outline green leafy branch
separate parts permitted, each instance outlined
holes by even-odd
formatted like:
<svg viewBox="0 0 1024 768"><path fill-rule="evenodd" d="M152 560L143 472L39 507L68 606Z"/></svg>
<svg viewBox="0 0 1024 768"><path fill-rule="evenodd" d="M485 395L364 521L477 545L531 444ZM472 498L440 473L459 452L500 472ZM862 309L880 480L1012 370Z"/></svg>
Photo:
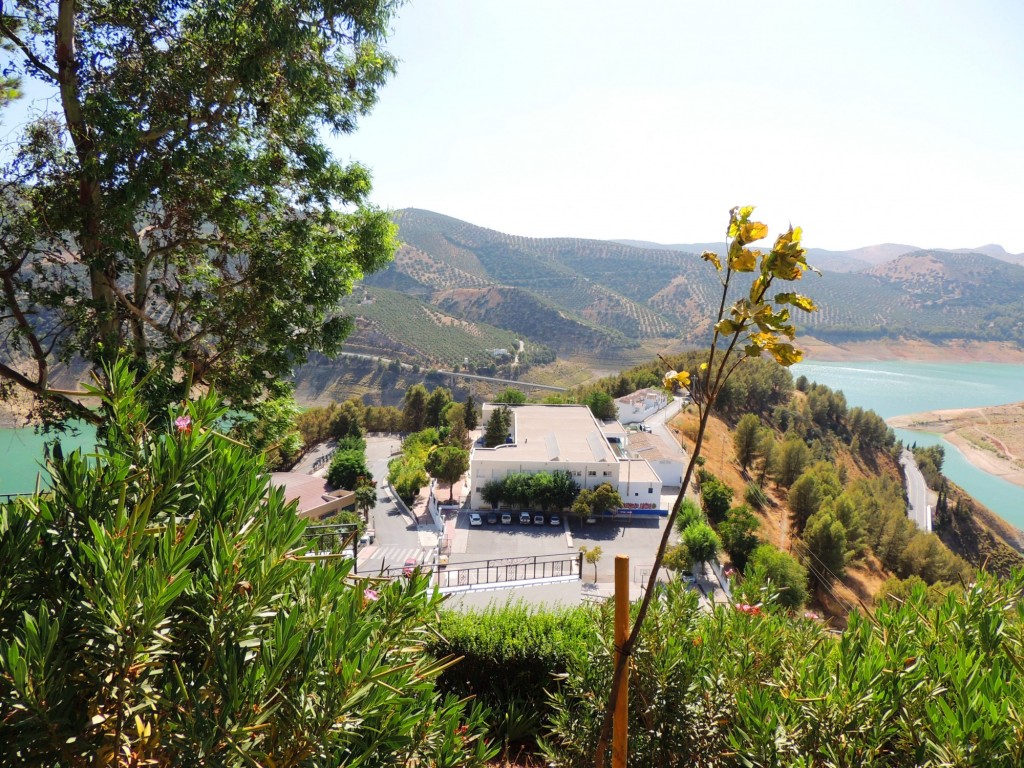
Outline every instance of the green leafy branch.
<svg viewBox="0 0 1024 768"><path fill-rule="evenodd" d="M631 654L636 646L649 610L674 525L700 453L708 421L718 396L733 372L747 359L769 355L780 365L788 367L802 359L802 352L791 343L796 337L796 326L791 322L789 306L810 313L818 309L810 298L794 292L782 292L768 298L776 280L791 282L801 279L807 270L817 271L807 264L801 229L791 227L777 238L771 250L766 252L748 246L768 236L768 225L751 219L754 206L731 209L727 235L727 258L724 266L717 254L708 251L701 255L705 261L711 262L719 273L722 290L707 361L696 373L669 371L664 378L666 388L689 387L698 408L699 422L694 448L686 469L679 494L673 504L635 621L616 661L602 726L594 758L595 767L603 768L609 747L614 706ZM737 299L726 309L735 273L758 273L747 295Z"/></svg>

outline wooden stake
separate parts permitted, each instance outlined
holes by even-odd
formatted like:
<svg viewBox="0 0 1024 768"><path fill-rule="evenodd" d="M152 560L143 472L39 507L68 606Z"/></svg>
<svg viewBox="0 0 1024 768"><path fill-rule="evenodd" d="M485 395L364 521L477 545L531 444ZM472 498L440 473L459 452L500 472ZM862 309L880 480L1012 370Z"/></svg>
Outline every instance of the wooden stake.
<svg viewBox="0 0 1024 768"><path fill-rule="evenodd" d="M629 557L624 555L615 555L615 631L614 638L616 663L619 663L621 651L629 635L630 602L629 597ZM627 762L628 722L628 684L629 668L627 659L615 704L613 718L612 751L612 768L626 768Z"/></svg>

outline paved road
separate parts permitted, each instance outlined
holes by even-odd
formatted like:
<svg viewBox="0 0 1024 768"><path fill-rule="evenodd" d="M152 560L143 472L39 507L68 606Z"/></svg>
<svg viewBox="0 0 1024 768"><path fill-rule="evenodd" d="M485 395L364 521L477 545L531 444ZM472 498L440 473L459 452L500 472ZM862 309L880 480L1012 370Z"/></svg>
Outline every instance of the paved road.
<svg viewBox="0 0 1024 768"><path fill-rule="evenodd" d="M686 451L682 448L680 436L668 427L668 422L680 412L683 406L683 400L677 397L667 403L666 407L661 409L644 420L643 424L654 432L660 435L665 442L676 450L684 462L684 471L687 458Z"/></svg>
<svg viewBox="0 0 1024 768"><path fill-rule="evenodd" d="M401 567L408 557L422 558L423 550L418 530L414 521L400 510L394 500L391 490L385 486L387 475L387 466L393 452L399 451L401 441L397 438L369 436L367 440L367 462L378 487L378 502L370 514L370 526L375 532L375 540L372 551L368 546L360 554L359 561L366 561L375 571L381 568Z"/></svg>
<svg viewBox="0 0 1024 768"><path fill-rule="evenodd" d="M502 383L517 386L555 391L567 391L567 388L533 383L518 380L514 380L443 370L439 370L435 372L441 375L451 376ZM342 356L377 361L390 364L393 360L389 358L359 353L347 352L339 352L337 356ZM411 370L414 366L404 363L399 363L403 368ZM514 365L518 363L518 352L517 352ZM522 342L520 342L520 353L522 350Z"/></svg>
<svg viewBox="0 0 1024 768"><path fill-rule="evenodd" d="M931 515L928 500L927 487L924 477L918 468L911 451L904 449L900 458L900 463L904 470L909 501L908 516L920 530L931 531Z"/></svg>
<svg viewBox="0 0 1024 768"><path fill-rule="evenodd" d="M513 380L466 373L443 370L437 370L437 374L447 376L509 384L514 387L530 388L561 392L567 391L567 388L550 385L546 385L517 380Z"/></svg>

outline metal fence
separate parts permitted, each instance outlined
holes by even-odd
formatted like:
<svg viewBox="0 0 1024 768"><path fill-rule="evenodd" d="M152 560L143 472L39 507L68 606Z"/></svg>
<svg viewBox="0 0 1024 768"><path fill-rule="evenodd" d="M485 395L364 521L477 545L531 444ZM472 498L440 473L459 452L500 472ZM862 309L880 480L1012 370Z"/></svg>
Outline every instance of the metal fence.
<svg viewBox="0 0 1024 768"><path fill-rule="evenodd" d="M354 555L358 542L356 541L358 528L355 524L347 523L339 523L335 524L308 525L303 534L304 540L312 543L312 550L316 552L336 554L351 549Z"/></svg>
<svg viewBox="0 0 1024 768"><path fill-rule="evenodd" d="M19 498L29 498L34 496L37 494L25 492L26 493L12 493L0 494L0 504L4 504L12 502Z"/></svg>
<svg viewBox="0 0 1024 768"><path fill-rule="evenodd" d="M563 555L540 555L454 563L443 565L426 564L418 566L419 572L431 572L435 584L443 590L467 589L558 580L580 580L582 571L582 553ZM408 574L409 569L396 567L383 570L380 575L389 578L396 578Z"/></svg>
<svg viewBox="0 0 1024 768"><path fill-rule="evenodd" d="M336 452L336 450L331 450L331 451L317 458L313 463L310 473L314 473L329 463L332 459Z"/></svg>

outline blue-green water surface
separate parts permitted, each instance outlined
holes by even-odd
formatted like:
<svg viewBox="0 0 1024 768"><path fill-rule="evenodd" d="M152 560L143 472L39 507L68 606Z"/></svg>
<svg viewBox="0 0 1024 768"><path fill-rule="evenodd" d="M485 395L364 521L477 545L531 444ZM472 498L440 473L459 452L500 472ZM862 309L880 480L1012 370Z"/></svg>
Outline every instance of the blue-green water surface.
<svg viewBox="0 0 1024 768"><path fill-rule="evenodd" d="M38 434L31 428L19 428L17 429L0 429L0 494L30 493L35 490L38 475L42 486L47 486L46 472L43 467L45 443L55 440L54 434L44 435ZM91 427L83 427L77 436L67 435L60 435L62 447L66 453L79 447L95 445L95 430Z"/></svg>
<svg viewBox="0 0 1024 768"><path fill-rule="evenodd" d="M1024 400L1024 365L988 363L961 363L951 364L891 361L868 363L803 363L792 367L793 376L803 375L811 380L844 392L848 405L872 409L885 418L932 410L1000 405ZM971 465L955 447L937 435L907 430L896 430L897 437L906 443L924 445L941 444L945 449L944 473L974 497L1012 524L1024 530L1024 489L980 470Z"/></svg>

